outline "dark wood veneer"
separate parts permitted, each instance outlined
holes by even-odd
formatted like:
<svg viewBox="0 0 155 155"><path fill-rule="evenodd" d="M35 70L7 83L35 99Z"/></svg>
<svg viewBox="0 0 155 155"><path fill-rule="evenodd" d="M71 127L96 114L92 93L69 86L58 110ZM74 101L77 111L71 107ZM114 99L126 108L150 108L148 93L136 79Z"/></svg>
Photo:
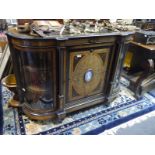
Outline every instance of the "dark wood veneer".
<svg viewBox="0 0 155 155"><path fill-rule="evenodd" d="M63 119L67 113L82 109L97 104L103 104L109 102L115 98L119 91L119 86L120 74L126 50L132 33L128 32L122 33L112 33L76 35L56 36L45 38L34 37L24 34L20 34L14 29L7 32L11 54L13 60L14 70L17 82L17 89L20 96L20 101L22 105L24 113L32 119L40 120L51 119ZM29 73L24 73L24 67L27 67ZM39 83L40 87L37 84L33 85L33 83ZM40 102L45 99L44 104ZM29 79L31 83L26 83ZM32 95L29 93L31 89ZM50 104L48 103L50 99ZM26 94L30 94L30 96Z"/></svg>

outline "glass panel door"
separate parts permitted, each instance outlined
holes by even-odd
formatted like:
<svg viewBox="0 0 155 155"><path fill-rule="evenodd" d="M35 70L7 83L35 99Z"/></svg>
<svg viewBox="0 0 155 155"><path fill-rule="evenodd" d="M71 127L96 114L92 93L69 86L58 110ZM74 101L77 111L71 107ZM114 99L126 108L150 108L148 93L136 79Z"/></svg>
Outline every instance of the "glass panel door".
<svg viewBox="0 0 155 155"><path fill-rule="evenodd" d="M34 110L51 110L53 107L54 109L54 102L53 95L54 97L53 91L54 87L52 86L54 85L53 80L53 52L51 51L47 51L49 52L42 50L44 51L39 52L23 51L19 52L18 50L20 66L21 78L23 85L22 91L24 92L24 97L27 104Z"/></svg>

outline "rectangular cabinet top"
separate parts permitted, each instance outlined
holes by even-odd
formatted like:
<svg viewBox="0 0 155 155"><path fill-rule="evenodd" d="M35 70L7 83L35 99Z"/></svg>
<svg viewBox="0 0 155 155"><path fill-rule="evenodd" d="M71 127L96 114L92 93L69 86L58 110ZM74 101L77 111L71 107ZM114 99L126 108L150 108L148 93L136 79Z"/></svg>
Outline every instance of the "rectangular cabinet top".
<svg viewBox="0 0 155 155"><path fill-rule="evenodd" d="M31 39L35 40L42 39L47 39L62 40L76 39L81 38L86 38L97 37L112 36L126 36L134 34L136 32L125 31L127 32L116 32L100 33L91 33L79 34L75 34L59 35L49 35L48 37L48 35L45 37L33 36L28 33L19 33L16 28L12 28L7 31L7 35L15 38L24 39Z"/></svg>

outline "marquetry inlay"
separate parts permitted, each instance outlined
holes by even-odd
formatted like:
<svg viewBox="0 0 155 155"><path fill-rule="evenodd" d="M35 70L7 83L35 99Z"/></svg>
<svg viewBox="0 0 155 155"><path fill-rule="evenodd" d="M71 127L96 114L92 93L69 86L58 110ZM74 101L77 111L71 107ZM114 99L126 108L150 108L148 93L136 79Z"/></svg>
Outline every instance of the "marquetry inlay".
<svg viewBox="0 0 155 155"><path fill-rule="evenodd" d="M108 55L109 49L107 48L105 49L98 49L91 51L82 51L81 53L79 52L72 52L70 56L71 65L70 68L70 73L71 77L70 82L70 99L75 99L80 97L87 96L100 91L103 87L104 81L104 76L106 68L106 64L108 59ZM73 95L73 94L77 94L78 95Z"/></svg>

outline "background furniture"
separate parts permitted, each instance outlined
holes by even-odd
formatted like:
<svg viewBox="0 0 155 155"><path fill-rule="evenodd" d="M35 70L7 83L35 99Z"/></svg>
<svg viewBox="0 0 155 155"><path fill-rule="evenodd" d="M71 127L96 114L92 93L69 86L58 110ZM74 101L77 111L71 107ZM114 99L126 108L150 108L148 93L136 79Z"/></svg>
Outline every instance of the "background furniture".
<svg viewBox="0 0 155 155"><path fill-rule="evenodd" d="M0 135L4 134L3 133L3 114L2 101L2 95L1 91L2 93L1 86L0 84Z"/></svg>
<svg viewBox="0 0 155 155"><path fill-rule="evenodd" d="M155 45L146 45L132 41L129 46L129 48L126 56L124 65L126 72L122 72L124 73L122 75L129 80L129 84L130 83L128 87L135 92L136 97L141 97L145 92L149 91L155 87L155 68L154 64L155 54Z"/></svg>
<svg viewBox="0 0 155 155"><path fill-rule="evenodd" d="M3 33L0 33L0 79L1 79L11 73L12 73L12 67L13 69L12 65L12 62L10 56L10 51L8 46L7 37L5 34L5 32L1 32Z"/></svg>

